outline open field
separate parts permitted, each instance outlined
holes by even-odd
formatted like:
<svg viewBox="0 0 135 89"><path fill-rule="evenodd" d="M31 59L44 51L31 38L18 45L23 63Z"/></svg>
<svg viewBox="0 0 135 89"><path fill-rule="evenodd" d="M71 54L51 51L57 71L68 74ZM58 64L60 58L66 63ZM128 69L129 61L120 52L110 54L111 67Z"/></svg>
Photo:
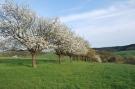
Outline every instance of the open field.
<svg viewBox="0 0 135 89"><path fill-rule="evenodd" d="M62 64L58 64L56 55L50 54L46 54L45 56L43 55L38 56L38 67L35 69L31 67L31 62L30 58L11 58L1 57L0 60L0 89L135 89L135 65L119 64L113 64L105 63L107 64L93 63L89 63L78 61L73 61L71 64L69 60L63 60ZM66 56L65 59L67 59Z"/></svg>

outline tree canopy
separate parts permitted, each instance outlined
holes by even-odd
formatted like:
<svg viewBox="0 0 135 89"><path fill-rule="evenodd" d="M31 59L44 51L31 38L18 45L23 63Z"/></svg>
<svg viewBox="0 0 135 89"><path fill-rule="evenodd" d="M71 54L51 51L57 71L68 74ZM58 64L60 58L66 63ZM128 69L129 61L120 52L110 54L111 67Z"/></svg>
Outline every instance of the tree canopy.
<svg viewBox="0 0 135 89"><path fill-rule="evenodd" d="M86 41L81 37L72 32L70 28L63 23L58 20L60 19L56 18L53 19L41 17L37 15L36 14L36 13L26 6L17 4L12 1L7 1L3 4L1 4L0 9L0 34L1 36L10 38L17 41L22 45L27 48L27 50L31 53L32 57L32 66L35 67L36 67L36 62L35 58L38 53L45 49L53 48L56 52L59 55L64 54L69 55L67 54L74 55L86 55L88 52L89 47L90 49L88 42Z"/></svg>

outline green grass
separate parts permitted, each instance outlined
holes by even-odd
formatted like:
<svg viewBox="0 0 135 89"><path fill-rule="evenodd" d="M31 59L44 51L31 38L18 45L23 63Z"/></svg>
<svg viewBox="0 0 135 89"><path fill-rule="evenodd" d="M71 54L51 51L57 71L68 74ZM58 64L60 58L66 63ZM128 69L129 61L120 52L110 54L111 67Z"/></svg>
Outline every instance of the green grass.
<svg viewBox="0 0 135 89"><path fill-rule="evenodd" d="M135 57L135 50L130 50L132 51L124 51L114 52L114 54L126 57Z"/></svg>
<svg viewBox="0 0 135 89"><path fill-rule="evenodd" d="M30 58L24 58L26 59L20 58L9 58L1 57L0 60L0 89L135 89L135 67L134 65L120 64L109 64L93 63L79 62L81 61L69 63L71 62L69 60L65 61L63 60L62 64L58 64L56 56L51 54L46 54L46 56L42 55L41 54L38 58L38 67L35 69L31 67L31 62ZM62 59L67 59L67 57L66 57Z"/></svg>

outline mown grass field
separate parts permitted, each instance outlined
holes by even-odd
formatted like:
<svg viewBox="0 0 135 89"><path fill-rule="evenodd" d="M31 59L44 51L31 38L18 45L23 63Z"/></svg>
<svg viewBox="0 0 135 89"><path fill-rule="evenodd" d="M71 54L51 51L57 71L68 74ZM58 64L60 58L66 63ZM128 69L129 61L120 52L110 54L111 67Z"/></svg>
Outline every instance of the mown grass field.
<svg viewBox="0 0 135 89"><path fill-rule="evenodd" d="M36 68L35 69L31 67L31 62L30 58L21 58L1 57L0 60L0 89L135 89L135 65L121 64L113 64L105 63L107 64L95 63L89 63L78 61L79 62L74 61L70 62L67 57L63 58L62 63L58 64L57 60L57 56L56 56L52 54L45 54L47 55L42 55L38 56L38 67ZM64 60L67 59L66 61Z"/></svg>

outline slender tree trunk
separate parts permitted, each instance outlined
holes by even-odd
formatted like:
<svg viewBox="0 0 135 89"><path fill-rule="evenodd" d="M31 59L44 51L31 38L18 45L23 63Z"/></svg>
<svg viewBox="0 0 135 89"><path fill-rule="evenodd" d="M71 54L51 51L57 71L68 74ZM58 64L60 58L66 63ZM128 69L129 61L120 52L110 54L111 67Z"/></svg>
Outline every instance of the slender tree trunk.
<svg viewBox="0 0 135 89"><path fill-rule="evenodd" d="M70 62L72 62L72 58L73 57L69 56L70 60Z"/></svg>
<svg viewBox="0 0 135 89"><path fill-rule="evenodd" d="M85 55L84 57L85 63L87 60L86 56Z"/></svg>
<svg viewBox="0 0 135 89"><path fill-rule="evenodd" d="M35 68L37 67L36 60L36 54L34 53L32 53L32 67Z"/></svg>
<svg viewBox="0 0 135 89"><path fill-rule="evenodd" d="M77 61L79 61L79 56L77 56Z"/></svg>
<svg viewBox="0 0 135 89"><path fill-rule="evenodd" d="M75 56L75 60L77 61L77 56Z"/></svg>
<svg viewBox="0 0 135 89"><path fill-rule="evenodd" d="M59 64L61 64L61 55L58 55L59 59L58 60Z"/></svg>
<svg viewBox="0 0 135 89"><path fill-rule="evenodd" d="M81 56L81 60L83 61L83 56Z"/></svg>

